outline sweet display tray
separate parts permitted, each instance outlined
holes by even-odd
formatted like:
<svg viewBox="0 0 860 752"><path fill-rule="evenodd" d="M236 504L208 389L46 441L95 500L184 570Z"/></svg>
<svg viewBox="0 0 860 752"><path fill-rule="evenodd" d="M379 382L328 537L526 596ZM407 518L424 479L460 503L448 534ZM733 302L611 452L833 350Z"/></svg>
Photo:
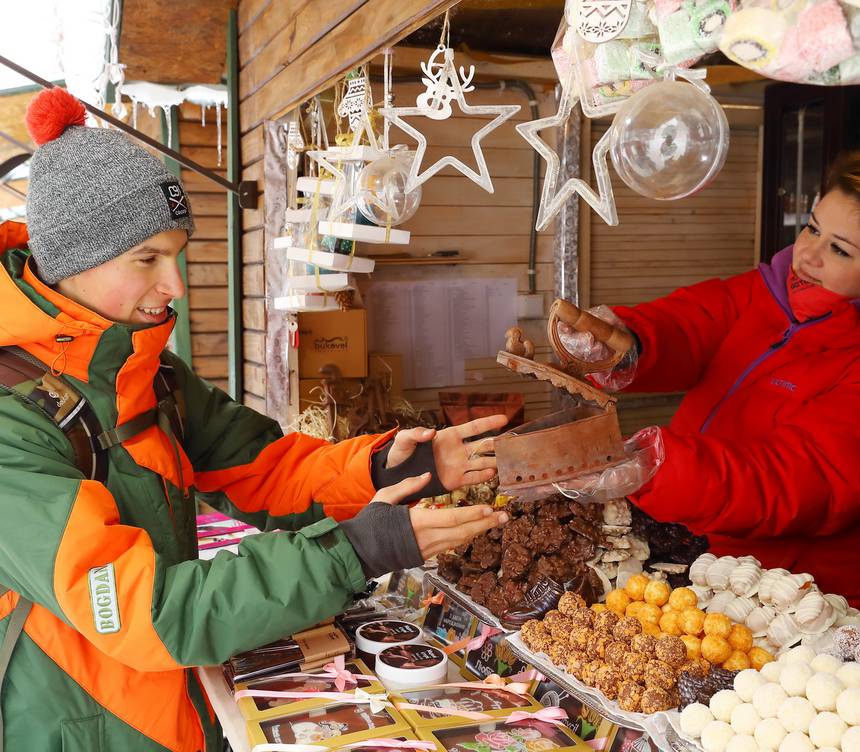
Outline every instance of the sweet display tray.
<svg viewBox="0 0 860 752"><path fill-rule="evenodd" d="M702 752L698 744L681 736L679 724L679 713L675 711L662 712L649 715L624 711L613 701L608 700L600 691L583 683L557 666L543 653L536 653L527 648L518 632L507 636L506 641L515 655L557 683L572 695L596 710L607 719L621 726L643 730L647 733L651 743L664 752Z"/></svg>
<svg viewBox="0 0 860 752"><path fill-rule="evenodd" d="M506 634L512 634L512 630L503 627L496 616L486 608L476 603L468 596L451 583L445 580L435 571L431 570L425 573L425 580L444 593L483 623L500 630Z"/></svg>

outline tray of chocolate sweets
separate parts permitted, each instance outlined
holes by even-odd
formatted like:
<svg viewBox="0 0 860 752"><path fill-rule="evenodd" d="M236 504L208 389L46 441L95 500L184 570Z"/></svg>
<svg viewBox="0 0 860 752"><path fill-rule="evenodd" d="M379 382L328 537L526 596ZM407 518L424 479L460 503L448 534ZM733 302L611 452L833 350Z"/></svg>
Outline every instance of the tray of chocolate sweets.
<svg viewBox="0 0 860 752"><path fill-rule="evenodd" d="M513 630L504 627L496 616L487 608L477 603L465 593L458 589L456 585L442 578L437 571L430 570L424 574L425 582L445 594L470 614L478 619L483 623L500 630L509 635Z"/></svg>

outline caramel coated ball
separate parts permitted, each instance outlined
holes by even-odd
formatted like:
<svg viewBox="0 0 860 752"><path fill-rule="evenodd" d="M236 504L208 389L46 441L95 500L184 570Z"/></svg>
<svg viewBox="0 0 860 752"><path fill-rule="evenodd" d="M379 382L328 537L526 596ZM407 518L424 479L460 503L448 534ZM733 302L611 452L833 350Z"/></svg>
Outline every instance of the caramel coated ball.
<svg viewBox="0 0 860 752"><path fill-rule="evenodd" d="M681 612L688 608L696 608L698 603L698 598L695 592L689 588L685 587L673 589L669 597L669 604L673 610Z"/></svg>
<svg viewBox="0 0 860 752"><path fill-rule="evenodd" d="M677 636L681 635L683 631L680 624L680 617L677 612L670 610L662 615L659 621L659 626L662 632L669 635L673 635Z"/></svg>
<svg viewBox="0 0 860 752"><path fill-rule="evenodd" d="M631 600L625 591L616 589L611 591L607 594L605 603L608 609L615 612L620 615L624 615L625 611Z"/></svg>
<svg viewBox="0 0 860 752"><path fill-rule="evenodd" d="M586 607L586 603L580 594L568 591L562 594L560 601L559 599L558 609L561 613L571 617L576 610Z"/></svg>
<svg viewBox="0 0 860 752"><path fill-rule="evenodd" d="M728 638L732 627L732 623L728 617L724 614L718 613L708 613L705 617L703 627L704 633L709 636L715 636L723 638Z"/></svg>
<svg viewBox="0 0 860 752"><path fill-rule="evenodd" d="M674 668L680 667L687 659L687 651L685 643L678 637L672 636L668 636L658 640L655 651L657 658Z"/></svg>
<svg viewBox="0 0 860 752"><path fill-rule="evenodd" d="M704 611L696 607L690 607L681 612L680 624L684 634L699 636L703 632L706 615Z"/></svg>
<svg viewBox="0 0 860 752"><path fill-rule="evenodd" d="M652 580L647 585L644 592L644 598L645 602L660 607L668 602L671 590L668 583L658 580Z"/></svg>
<svg viewBox="0 0 860 752"><path fill-rule="evenodd" d="M732 627L727 639L733 650L746 653L753 648L753 635L749 628L744 625L738 624L734 624Z"/></svg>
<svg viewBox="0 0 860 752"><path fill-rule="evenodd" d="M633 601L640 601L644 600L644 592L651 580L645 575L640 573L630 577L625 585L624 590Z"/></svg>
<svg viewBox="0 0 860 752"><path fill-rule="evenodd" d="M701 640L696 636L688 634L683 634L679 637L684 643L687 650L687 657L690 659L697 659L701 657Z"/></svg>
<svg viewBox="0 0 860 752"><path fill-rule="evenodd" d="M748 651L748 656L752 668L759 670L766 664L775 660L775 658L768 650L758 647L754 647Z"/></svg>
<svg viewBox="0 0 860 752"><path fill-rule="evenodd" d="M747 653L739 650L734 650L726 661L723 661L722 668L733 671L741 671L750 668L750 661L747 655Z"/></svg>
<svg viewBox="0 0 860 752"><path fill-rule="evenodd" d="M704 658L711 663L721 664L727 660L732 653L732 649L727 640L722 637L715 635L707 635L702 639L701 646L701 653Z"/></svg>

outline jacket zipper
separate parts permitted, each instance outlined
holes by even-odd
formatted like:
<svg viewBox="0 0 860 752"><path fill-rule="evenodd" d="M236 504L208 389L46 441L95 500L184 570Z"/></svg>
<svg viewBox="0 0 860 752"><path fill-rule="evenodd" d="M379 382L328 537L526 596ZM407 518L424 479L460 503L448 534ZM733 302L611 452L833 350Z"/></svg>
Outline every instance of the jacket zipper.
<svg viewBox="0 0 860 752"><path fill-rule="evenodd" d="M767 350L757 357L740 375L728 390L712 409L700 428L699 432L704 433L723 404L739 389L741 385L754 369L787 344L796 332L803 328L816 324L829 318L831 314L829 313L823 316L802 323L792 322L783 334L780 340L770 345Z"/></svg>

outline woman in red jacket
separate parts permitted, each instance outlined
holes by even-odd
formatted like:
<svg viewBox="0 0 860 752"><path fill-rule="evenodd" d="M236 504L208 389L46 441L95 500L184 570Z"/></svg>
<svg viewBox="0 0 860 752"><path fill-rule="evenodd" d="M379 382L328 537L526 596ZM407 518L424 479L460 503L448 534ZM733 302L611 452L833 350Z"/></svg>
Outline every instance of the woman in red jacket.
<svg viewBox="0 0 860 752"><path fill-rule="evenodd" d="M629 495L632 502L659 521L683 523L695 533L707 535L714 554L754 555L766 566L812 573L822 591L842 594L855 606L860 606L860 151L845 156L833 167L826 192L795 243L755 270L725 280L715 279L681 289L664 298L635 306L597 309L597 315L629 328L639 343L602 382L603 387L642 392L687 392L669 427L644 431L650 440L627 470L627 486L604 476L602 491ZM570 351L596 360L606 354L601 344L560 324L560 335Z"/></svg>

